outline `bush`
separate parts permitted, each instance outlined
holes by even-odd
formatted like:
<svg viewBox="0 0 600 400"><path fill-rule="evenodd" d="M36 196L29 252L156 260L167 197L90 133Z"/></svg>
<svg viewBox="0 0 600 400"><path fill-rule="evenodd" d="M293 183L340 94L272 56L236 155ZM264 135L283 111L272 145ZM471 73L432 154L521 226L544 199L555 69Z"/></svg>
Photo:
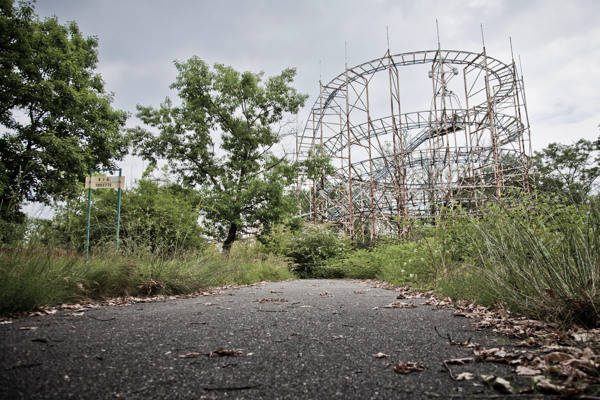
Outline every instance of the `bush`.
<svg viewBox="0 0 600 400"><path fill-rule="evenodd" d="M134 253L149 251L158 253L174 254L180 251L199 250L208 245L198 221L200 214L196 206L196 193L173 184L161 185L151 180L140 180L135 188L123 191L121 205L120 248L127 252ZM58 207L56 215L52 221L40 222L32 241L44 247L57 247L81 251L84 247L87 212L87 198L81 198L76 200L72 200ZM115 235L116 202L117 198L116 192L108 190L99 190L94 192L91 216L91 224L95 227L90 234L90 243L94 246L114 243Z"/></svg>
<svg viewBox="0 0 600 400"><path fill-rule="evenodd" d="M375 279L384 280L397 285L411 285L422 288L429 287L433 284L434 272L433 266L438 253L434 247L432 238L424 238L418 241L395 241L378 245L369 250L361 249L349 252L330 260L316 269L315 275L319 277L330 278Z"/></svg>
<svg viewBox="0 0 600 400"><path fill-rule="evenodd" d="M275 254L284 256L290 259L293 264L292 269L299 277L304 278L314 277L315 270L327 260L340 255L350 249L350 242L341 234L337 232L328 224L317 224L305 223L295 231L290 228L282 225L274 227L272 231L263 239L266 249Z"/></svg>

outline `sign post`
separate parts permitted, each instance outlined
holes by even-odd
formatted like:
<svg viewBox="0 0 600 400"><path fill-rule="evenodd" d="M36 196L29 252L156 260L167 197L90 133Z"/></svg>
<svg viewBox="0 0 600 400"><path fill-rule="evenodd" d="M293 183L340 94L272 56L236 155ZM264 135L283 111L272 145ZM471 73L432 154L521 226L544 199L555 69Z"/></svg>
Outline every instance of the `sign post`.
<svg viewBox="0 0 600 400"><path fill-rule="evenodd" d="M89 251L90 233L92 226L90 225L91 215L91 209L92 189L117 189L117 204L115 229L116 235L116 249L119 249L120 214L122 190L125 182L125 178L122 174L122 169L119 167L119 176L93 176L93 172L103 172L107 171L112 173L112 170L102 169L104 170L94 170L90 169L90 173L85 182L85 188L88 189L88 201L87 214L86 233L85 252L86 260L89 260Z"/></svg>

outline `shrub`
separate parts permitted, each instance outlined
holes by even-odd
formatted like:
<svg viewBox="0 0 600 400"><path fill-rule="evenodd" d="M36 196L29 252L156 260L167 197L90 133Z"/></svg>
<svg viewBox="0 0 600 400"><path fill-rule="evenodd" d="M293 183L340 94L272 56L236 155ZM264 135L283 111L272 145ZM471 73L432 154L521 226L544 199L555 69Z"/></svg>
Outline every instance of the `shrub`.
<svg viewBox="0 0 600 400"><path fill-rule="evenodd" d="M314 277L315 269L329 259L342 254L350 249L350 242L341 234L337 232L328 224L318 224L304 223L296 232L285 226L278 226L273 229L271 233L264 238L265 248L275 254L281 255L290 259L293 264L292 269L299 277L304 278Z"/></svg>
<svg viewBox="0 0 600 400"><path fill-rule="evenodd" d="M124 251L132 253L148 251L160 253L174 254L181 250L200 250L208 244L198 223L199 211L196 207L195 192L173 184L161 185L151 180L140 180L135 188L123 191L121 206L120 244ZM58 207L56 215L52 221L39 223L37 233L30 239L43 247L59 247L82 251L84 246L87 212L87 198L83 198L72 200ZM116 195L115 191L99 190L93 194L91 224L95 227L90 234L90 241L92 245L115 242Z"/></svg>
<svg viewBox="0 0 600 400"><path fill-rule="evenodd" d="M380 244L371 249L359 249L341 255L328 261L316 269L315 276L329 278L377 279L388 281L393 284L402 285L411 285L419 287L429 287L433 284L434 272L433 264L438 253L432 238L424 238L418 241L397 240Z"/></svg>

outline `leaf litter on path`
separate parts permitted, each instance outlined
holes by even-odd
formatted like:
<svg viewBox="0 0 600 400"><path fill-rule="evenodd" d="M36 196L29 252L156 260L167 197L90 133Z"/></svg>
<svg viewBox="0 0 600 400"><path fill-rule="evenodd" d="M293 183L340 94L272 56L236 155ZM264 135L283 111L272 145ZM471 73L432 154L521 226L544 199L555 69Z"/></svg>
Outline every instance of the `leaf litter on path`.
<svg viewBox="0 0 600 400"><path fill-rule="evenodd" d="M401 361L393 365L393 367L394 371L400 374L409 374L415 372L420 372L424 371L425 368L423 366L416 362Z"/></svg>
<svg viewBox="0 0 600 400"><path fill-rule="evenodd" d="M217 356L221 357L228 356L238 356L244 353L240 351L235 349L226 349L221 347L208 353L190 352L177 356L180 358L195 358L203 355L212 358Z"/></svg>

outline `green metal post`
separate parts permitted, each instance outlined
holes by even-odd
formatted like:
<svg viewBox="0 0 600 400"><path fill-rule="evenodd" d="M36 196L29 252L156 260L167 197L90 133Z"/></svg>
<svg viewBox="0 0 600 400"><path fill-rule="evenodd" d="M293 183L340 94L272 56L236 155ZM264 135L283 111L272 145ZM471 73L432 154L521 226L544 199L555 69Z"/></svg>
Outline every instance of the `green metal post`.
<svg viewBox="0 0 600 400"><path fill-rule="evenodd" d="M91 182L90 182L90 186L88 189L88 199L87 214L86 233L86 237L85 252L86 262L89 258L89 253L90 231L90 226L91 204L91 199L92 195ZM91 181L92 174L92 170L90 170L90 181Z"/></svg>
<svg viewBox="0 0 600 400"><path fill-rule="evenodd" d="M116 227L116 250L120 249L119 248L119 241L120 221L120 214L121 200L122 190L120 186L120 183L122 174L122 170L123 169L119 168L119 184L117 202L117 206Z"/></svg>

